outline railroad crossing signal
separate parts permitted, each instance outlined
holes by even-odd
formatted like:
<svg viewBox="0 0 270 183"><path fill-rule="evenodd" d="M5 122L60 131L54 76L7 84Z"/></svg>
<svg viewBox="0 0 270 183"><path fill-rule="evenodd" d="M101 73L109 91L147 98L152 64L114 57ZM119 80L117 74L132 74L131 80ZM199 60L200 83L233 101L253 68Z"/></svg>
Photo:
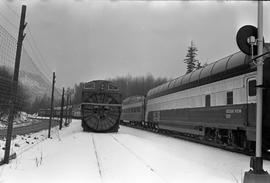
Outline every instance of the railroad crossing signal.
<svg viewBox="0 0 270 183"><path fill-rule="evenodd" d="M251 25L246 25L242 27L241 27L237 33L237 34L236 38L237 44L240 50L244 53L248 55L257 55L258 46L257 46L256 42L258 38L258 32L257 28Z"/></svg>

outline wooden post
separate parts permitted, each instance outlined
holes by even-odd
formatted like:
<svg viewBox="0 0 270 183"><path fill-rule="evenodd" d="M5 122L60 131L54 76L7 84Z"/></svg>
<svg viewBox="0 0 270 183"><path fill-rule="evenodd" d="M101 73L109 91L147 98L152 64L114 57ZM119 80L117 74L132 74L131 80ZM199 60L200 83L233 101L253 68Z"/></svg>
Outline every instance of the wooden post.
<svg viewBox="0 0 270 183"><path fill-rule="evenodd" d="M8 124L6 141L5 148L4 163L8 164L9 163L10 149L12 135L13 127L14 113L15 109L14 109L17 96L17 90L19 73L20 63L21 53L23 40L25 37L24 30L26 26L25 21L26 10L26 6L24 5L22 6L21 15L20 24L18 37L16 55L15 60L15 64L13 78L11 88L10 108L8 120Z"/></svg>
<svg viewBox="0 0 270 183"><path fill-rule="evenodd" d="M52 87L51 102L50 116L49 123L48 138L52 137L51 136L51 126L52 120L53 110L54 104L53 106L54 98L54 92L55 78L55 72L53 72L53 76Z"/></svg>
<svg viewBox="0 0 270 183"><path fill-rule="evenodd" d="M67 99L66 97L66 103L65 108L66 106L65 111L65 126L67 126L68 121L67 123L68 117L68 110L69 96L69 90L66 91L66 95Z"/></svg>
<svg viewBox="0 0 270 183"><path fill-rule="evenodd" d="M69 123L71 123L72 117L72 100L71 93L70 91L69 102L70 102L69 105L70 103L69 116Z"/></svg>
<svg viewBox="0 0 270 183"><path fill-rule="evenodd" d="M59 129L61 130L62 129L63 121L63 112L64 108L63 110L64 106L64 100L65 100L64 96L65 92L64 87L63 88L62 94L61 105L60 120Z"/></svg>

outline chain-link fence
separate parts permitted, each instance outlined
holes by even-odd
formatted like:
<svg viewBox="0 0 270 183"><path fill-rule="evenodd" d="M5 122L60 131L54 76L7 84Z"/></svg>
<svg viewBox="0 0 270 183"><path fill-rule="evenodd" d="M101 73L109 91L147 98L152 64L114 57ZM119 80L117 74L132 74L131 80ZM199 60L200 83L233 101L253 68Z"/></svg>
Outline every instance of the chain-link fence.
<svg viewBox="0 0 270 183"><path fill-rule="evenodd" d="M9 112L12 98L13 96L15 114L14 119L14 127L19 126L26 125L34 122L40 109L50 109L51 85L50 77L48 73L52 72L47 67L43 57L37 47L29 28L25 30L27 36L23 42L23 47L21 55L19 78L18 83L12 83L17 45L17 39L6 28L0 24L0 130L7 127ZM60 104L60 93L56 88L55 93L55 104L59 106ZM14 93L16 87L17 91L16 96Z"/></svg>
<svg viewBox="0 0 270 183"><path fill-rule="evenodd" d="M0 119L2 123L1 124L2 126L6 126L8 119L9 106L11 97L11 87L14 86L12 80L12 69L14 66L15 57L16 49L16 40L4 27L0 25ZM17 109L22 105L18 103L15 104L15 105Z"/></svg>

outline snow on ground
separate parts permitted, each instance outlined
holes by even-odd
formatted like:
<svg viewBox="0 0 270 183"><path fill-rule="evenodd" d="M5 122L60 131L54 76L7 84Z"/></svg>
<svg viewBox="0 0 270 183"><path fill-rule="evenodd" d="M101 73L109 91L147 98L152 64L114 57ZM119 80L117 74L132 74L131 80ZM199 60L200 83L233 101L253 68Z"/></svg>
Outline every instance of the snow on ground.
<svg viewBox="0 0 270 183"><path fill-rule="evenodd" d="M11 161L9 165L4 165L0 167L0 182L10 183L21 182L34 183L45 182L70 183L68 182L119 183L127 183L132 182L145 183L202 182L233 182L231 183L241 182L244 172L249 169L249 157L244 155L237 154L214 148L173 138L121 126L119 133L111 133L107 134L99 133L88 133L82 132L79 120L73 120L70 126L60 131L56 128L53 130L52 139L46 139L47 131L43 131L29 136L21 136L16 138L13 143L21 143L27 140L33 142L28 144L27 148L21 148L23 145L14 150L19 154L17 159ZM264 165L266 170L270 171L270 163L265 160Z"/></svg>
<svg viewBox="0 0 270 183"><path fill-rule="evenodd" d="M245 155L230 152L220 149L178 139L164 136L126 127L123 127L118 136L119 141L127 147L131 151L136 152L137 156L143 157L143 160L153 168L156 172L168 182L179 182L179 180L184 180L184 182L243 182L243 178L244 172L249 170L250 157ZM264 169L270 171L270 161L264 161Z"/></svg>
<svg viewBox="0 0 270 183"><path fill-rule="evenodd" d="M12 160L10 164L2 166L0 173L0 181L5 182L31 182L35 183L42 182L80 182L92 180L99 183L99 175L95 157L93 153L89 137L89 134L80 132L81 130L78 121L71 124L71 127L65 128L60 132L55 128L52 134L52 139L47 139L35 145L35 146L21 154L14 160ZM77 138L78 133L80 134L81 138Z"/></svg>

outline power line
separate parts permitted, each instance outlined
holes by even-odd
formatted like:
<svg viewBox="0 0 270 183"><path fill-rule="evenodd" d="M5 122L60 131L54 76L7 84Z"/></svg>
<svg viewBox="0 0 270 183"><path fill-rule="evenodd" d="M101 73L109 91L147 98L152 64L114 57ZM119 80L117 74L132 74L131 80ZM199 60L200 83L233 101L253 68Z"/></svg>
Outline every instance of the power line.
<svg viewBox="0 0 270 183"><path fill-rule="evenodd" d="M8 63L10 67L11 65L9 64L13 64L15 59L15 55L16 49L14 48L16 45L16 39L8 32L6 28L4 28L1 24L0 26L0 53L1 63L7 64Z"/></svg>
<svg viewBox="0 0 270 183"><path fill-rule="evenodd" d="M36 49L38 53L38 54L43 62L44 66L46 67L47 71L51 71L50 72L52 71L51 67L50 69L48 65L47 65L45 60L38 47L37 46L36 42L32 34L29 25L27 28L29 32L30 38L32 40L33 44Z"/></svg>
<svg viewBox="0 0 270 183"><path fill-rule="evenodd" d="M7 31L4 27L0 25L2 27L2 31L3 30L8 33L11 37L12 39L13 37L13 39L16 43L16 39L8 32L10 31ZM31 41L27 41L29 42L30 49L31 48L33 52L34 54L35 52L30 42ZM3 16L3 15L0 11L0 14L8 21L12 24L8 19L7 20L5 16ZM47 70L45 73L47 79L49 79L48 74L47 72L46 74ZM51 69L46 68L49 70ZM14 27L16 26L14 25L13 25Z"/></svg>
<svg viewBox="0 0 270 183"><path fill-rule="evenodd" d="M1 16L10 24L16 29L17 32L18 28L14 23L13 23L8 19L10 18L7 18L4 14L0 12ZM3 2L4 5L5 3L6 7L7 7L11 10L13 14L15 14L17 18L20 18L20 15L13 9L8 5L6 1L0 1Z"/></svg>
<svg viewBox="0 0 270 183"><path fill-rule="evenodd" d="M35 54L39 57L41 58L41 63L40 61L41 65L39 66L44 67L45 70L43 72L48 80L50 77L48 75L48 74L53 71L52 70L46 63L45 59L41 53L41 51L39 49L33 36L30 29L30 28L29 24L26 28L27 28L29 32L30 37L29 41L27 38L27 41L29 45L31 50L32 50L33 54ZM15 16L20 17L18 13L7 4L7 2L4 2L4 3L8 9L10 9ZM35 49L37 50L37 55L35 50ZM11 23L10 20L9 22ZM31 42L32 40L32 44Z"/></svg>
<svg viewBox="0 0 270 183"><path fill-rule="evenodd" d="M0 10L0 16L4 19L12 26L14 27L12 28L16 28L14 29L18 30L18 27L13 23L2 13L1 12Z"/></svg>
<svg viewBox="0 0 270 183"><path fill-rule="evenodd" d="M33 47L31 43L27 38L26 41L27 41L29 46L32 51L32 53L37 55L38 58L38 56L36 52L35 52ZM43 70L43 72L43 73L48 80L50 79L48 72L49 71L45 71L46 69L44 70L42 69L40 70ZM34 60L31 61L34 62ZM43 67L42 64L41 66Z"/></svg>
<svg viewBox="0 0 270 183"><path fill-rule="evenodd" d="M26 39L26 43L27 42L29 46L32 51L32 53L36 55L38 59L39 56L35 50L34 49L32 44L30 40ZM48 79L50 78L48 73L46 72L50 72L50 70L48 71L49 70L45 71L46 69L41 63L40 67L41 65L45 70L44 69L44 74L45 74L47 78L48 76L47 80ZM42 61L39 62L42 63Z"/></svg>
<svg viewBox="0 0 270 183"><path fill-rule="evenodd" d="M14 14L18 17L20 17L20 15L13 9L8 5L6 1L4 1L4 3Z"/></svg>
<svg viewBox="0 0 270 183"><path fill-rule="evenodd" d="M12 38L10 39L14 39L12 40L16 42L16 38L8 32L8 30L0 24L0 28L7 34Z"/></svg>
<svg viewBox="0 0 270 183"><path fill-rule="evenodd" d="M46 63L44 58L43 56L36 45L35 41L30 30L29 25L25 28L27 28L29 30L30 36L32 40L32 43L33 41L35 47L38 51L41 58L42 59L47 70L46 72L49 71L51 72L52 70L44 63ZM4 2L4 3L13 13L14 14L18 17L20 17L20 15L13 9L6 3L8 2ZM29 44L31 49L32 49L33 52L35 52L32 46L30 41L28 41ZM46 76L48 74L47 72Z"/></svg>

